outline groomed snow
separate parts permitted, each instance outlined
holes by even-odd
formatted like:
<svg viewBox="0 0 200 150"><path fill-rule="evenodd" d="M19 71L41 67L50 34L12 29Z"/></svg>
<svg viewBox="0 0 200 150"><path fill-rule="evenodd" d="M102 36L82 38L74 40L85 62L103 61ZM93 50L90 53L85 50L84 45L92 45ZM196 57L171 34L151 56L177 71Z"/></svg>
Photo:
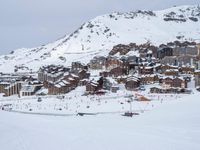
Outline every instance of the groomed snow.
<svg viewBox="0 0 200 150"><path fill-rule="evenodd" d="M131 118L127 118L116 114L108 115L86 116L81 117L76 116L60 117L51 116L29 115L0 111L0 146L2 150L46 150L44 149L53 150L57 149L62 150L78 150L82 149L93 150L123 150L121 149L131 150L135 149L140 150L186 150L190 149L195 150L200 150L200 112L199 105L200 107L199 93L195 93L195 94L171 101L166 101L158 107L152 110Z"/></svg>

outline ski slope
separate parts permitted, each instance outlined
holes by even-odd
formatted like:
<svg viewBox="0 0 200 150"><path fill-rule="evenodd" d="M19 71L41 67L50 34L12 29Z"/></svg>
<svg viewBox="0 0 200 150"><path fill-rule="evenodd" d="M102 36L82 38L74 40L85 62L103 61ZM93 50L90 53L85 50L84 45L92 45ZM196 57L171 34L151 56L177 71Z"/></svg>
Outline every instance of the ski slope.
<svg viewBox="0 0 200 150"><path fill-rule="evenodd" d="M104 115L77 117L79 116L62 117L29 115L0 111L0 146L2 150L46 150L44 149L53 150L57 149L62 150L78 150L82 149L93 150L123 150L121 149L131 150L135 149L140 150L186 150L190 149L195 150L200 150L200 112L199 105L200 107L199 93L194 94L174 101L166 101L160 106L148 112L132 118L128 118L118 115Z"/></svg>

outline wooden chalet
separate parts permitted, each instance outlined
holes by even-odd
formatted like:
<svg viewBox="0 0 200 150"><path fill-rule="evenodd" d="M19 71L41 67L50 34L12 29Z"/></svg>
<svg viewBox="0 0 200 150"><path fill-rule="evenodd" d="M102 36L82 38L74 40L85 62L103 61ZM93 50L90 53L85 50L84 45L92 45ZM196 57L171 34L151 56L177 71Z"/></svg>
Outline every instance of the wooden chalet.
<svg viewBox="0 0 200 150"><path fill-rule="evenodd" d="M179 69L179 67L177 66L170 65L166 65L162 64L160 70L161 68L161 73L165 73L167 71L165 70L174 69Z"/></svg>
<svg viewBox="0 0 200 150"><path fill-rule="evenodd" d="M80 79L78 86L86 86L87 82L88 84L88 79L82 79L81 81Z"/></svg>
<svg viewBox="0 0 200 150"><path fill-rule="evenodd" d="M93 94L99 90L99 83L95 81L91 81L87 83L86 86L86 93L89 94Z"/></svg>
<svg viewBox="0 0 200 150"><path fill-rule="evenodd" d="M38 80L42 82L46 81L49 82L55 82L61 79L64 75L64 73L69 71L69 68L66 68L60 65L56 66L57 65L47 65L49 66L44 66L39 69L38 74Z"/></svg>
<svg viewBox="0 0 200 150"><path fill-rule="evenodd" d="M142 74L154 74L154 68L151 66L143 66L139 68L139 73Z"/></svg>
<svg viewBox="0 0 200 150"><path fill-rule="evenodd" d="M67 75L65 75L63 79L70 83L70 84L72 88L76 88L78 85L80 80L79 76L78 76L74 74L70 73Z"/></svg>
<svg viewBox="0 0 200 150"><path fill-rule="evenodd" d="M131 77L127 78L125 85L126 89L131 91L137 89L140 85L140 79L136 77L132 76L134 77Z"/></svg>
<svg viewBox="0 0 200 150"><path fill-rule="evenodd" d="M187 88L187 84L186 80L180 77L165 77L162 81L162 87L167 89L168 88L173 88L171 87L180 88Z"/></svg>
<svg viewBox="0 0 200 150"><path fill-rule="evenodd" d="M91 60L90 61L88 65L90 69L97 70L103 69L105 67L106 57L102 56L97 56L95 57Z"/></svg>
<svg viewBox="0 0 200 150"><path fill-rule="evenodd" d="M0 93L4 93L5 92L5 88L9 86L11 84L8 82L2 81L4 82L0 82Z"/></svg>
<svg viewBox="0 0 200 150"><path fill-rule="evenodd" d="M106 70L110 70L109 71L115 68L119 67L123 67L123 61L122 61L115 57L109 57L106 59L105 66Z"/></svg>
<svg viewBox="0 0 200 150"><path fill-rule="evenodd" d="M140 57L134 56L129 56L128 58L127 56L128 70L133 70L137 69L141 60Z"/></svg>
<svg viewBox="0 0 200 150"><path fill-rule="evenodd" d="M192 66L183 66L179 68L179 72L182 74L194 74L195 70L196 69Z"/></svg>
<svg viewBox="0 0 200 150"><path fill-rule="evenodd" d="M167 69L164 74L166 75L164 76L178 76L179 74L179 70L177 69Z"/></svg>
<svg viewBox="0 0 200 150"><path fill-rule="evenodd" d="M17 95L15 94L19 95L22 85L22 82L18 81L11 83L6 87L5 86L4 91L5 95L3 96L6 96Z"/></svg>
<svg viewBox="0 0 200 150"><path fill-rule="evenodd" d="M184 88L169 88L167 89L163 88L154 87L150 88L150 93L154 93L159 94L157 93L162 94L166 94L170 93L170 94L174 93L172 94L179 94L183 93L186 94L190 94L191 92L191 91Z"/></svg>
<svg viewBox="0 0 200 150"><path fill-rule="evenodd" d="M4 97L5 96L17 95L15 94L19 95L19 91L21 90L22 82L23 84L22 77L20 75L12 74L0 74L0 93L4 93Z"/></svg>
<svg viewBox="0 0 200 150"><path fill-rule="evenodd" d="M64 94L69 92L75 88L72 86L71 85L69 82L63 79L63 80L57 82L49 86L48 90L48 94L51 95L55 95Z"/></svg>
<svg viewBox="0 0 200 150"><path fill-rule="evenodd" d="M109 73L110 76L115 77L126 75L127 75L127 70L121 67L117 67L112 69L111 69Z"/></svg>
<svg viewBox="0 0 200 150"><path fill-rule="evenodd" d="M154 87L150 88L150 93L162 93L162 89L157 87Z"/></svg>
<svg viewBox="0 0 200 150"><path fill-rule="evenodd" d="M162 59L167 56L173 56L173 49L172 48L165 45L161 45L158 50L157 53L157 57L158 59Z"/></svg>
<svg viewBox="0 0 200 150"><path fill-rule="evenodd" d="M158 83L159 81L159 76L155 74L151 74L147 75L142 75L140 76L141 82L141 84L149 84Z"/></svg>
<svg viewBox="0 0 200 150"><path fill-rule="evenodd" d="M88 79L90 77L90 73L87 72L87 70L80 70L77 74L77 75L81 81L83 79Z"/></svg>
<svg viewBox="0 0 200 150"><path fill-rule="evenodd" d="M109 55L114 55L118 53L120 53L120 55L125 55L130 51L131 47L130 45L120 44L117 45L116 44L110 52Z"/></svg>
<svg viewBox="0 0 200 150"><path fill-rule="evenodd" d="M195 81L195 86L198 87L200 86L200 70L196 70L194 73Z"/></svg>
<svg viewBox="0 0 200 150"><path fill-rule="evenodd" d="M82 63L78 61L79 62L72 62L71 67L72 72L73 71L82 70L88 70L88 66L84 64L82 64Z"/></svg>

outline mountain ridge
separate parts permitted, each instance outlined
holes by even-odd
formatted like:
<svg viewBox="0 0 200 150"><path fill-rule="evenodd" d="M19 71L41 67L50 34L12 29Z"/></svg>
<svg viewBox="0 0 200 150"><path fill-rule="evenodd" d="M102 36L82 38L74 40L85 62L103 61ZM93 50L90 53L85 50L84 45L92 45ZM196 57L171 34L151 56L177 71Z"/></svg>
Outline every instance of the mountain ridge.
<svg viewBox="0 0 200 150"><path fill-rule="evenodd" d="M87 63L90 59L96 55L107 55L114 45L121 44L127 44L133 42L137 44L143 44L148 42L154 45L157 45L177 40L184 41L194 41L200 37L200 7L197 5L183 5L185 6L173 7L168 9L156 11L140 10L133 12L123 12L125 13L116 12L99 16L85 23L70 35L66 35L62 38L59 39L54 42L34 48L28 48L18 49L7 55L0 56L0 70L3 72L13 72L16 68L20 71L37 71L40 66L48 64L61 64L66 66L70 65L72 61L80 61Z"/></svg>

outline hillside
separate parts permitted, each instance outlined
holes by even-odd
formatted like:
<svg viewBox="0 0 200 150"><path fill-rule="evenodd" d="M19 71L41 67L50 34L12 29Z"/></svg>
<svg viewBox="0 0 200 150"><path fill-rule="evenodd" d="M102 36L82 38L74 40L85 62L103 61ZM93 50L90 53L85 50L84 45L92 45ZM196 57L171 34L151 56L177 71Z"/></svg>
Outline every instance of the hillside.
<svg viewBox="0 0 200 150"><path fill-rule="evenodd" d="M81 27L71 34L64 37L54 42L35 48L31 48L27 49L25 48L12 51L9 55L0 56L0 68L1 72L13 72L16 67L19 72L24 71L31 71L29 70L37 71L40 66L47 64L61 64L66 66L70 65L72 61L80 61L87 63L94 55L107 55L114 45L119 44L127 44L133 42L138 44L142 44L148 42L157 45L177 40L184 41L193 41L200 38L200 6L180 6L158 11L141 11L122 13L117 12L100 16L93 19L83 24Z"/></svg>

